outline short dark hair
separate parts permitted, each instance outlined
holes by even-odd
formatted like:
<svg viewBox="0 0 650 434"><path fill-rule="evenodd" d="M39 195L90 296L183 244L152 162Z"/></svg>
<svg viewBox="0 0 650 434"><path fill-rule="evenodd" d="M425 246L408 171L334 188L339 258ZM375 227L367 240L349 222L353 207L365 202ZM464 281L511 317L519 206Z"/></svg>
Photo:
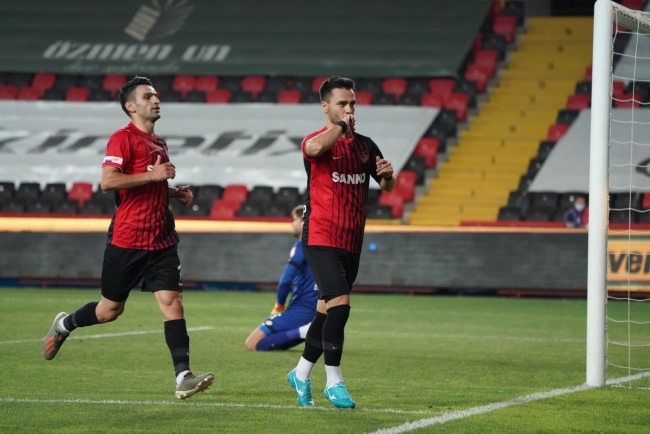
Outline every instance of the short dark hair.
<svg viewBox="0 0 650 434"><path fill-rule="evenodd" d="M125 107L126 102L131 101L133 96L133 93L137 86L144 85L153 86L151 81L148 77L134 76L131 80L127 81L119 90L119 98L122 109L130 118L131 114Z"/></svg>
<svg viewBox="0 0 650 434"><path fill-rule="evenodd" d="M323 101L327 101L330 97L333 89L339 88L342 89L355 90L355 84L353 80L349 78L333 76L325 80L321 85L319 90L320 100Z"/></svg>

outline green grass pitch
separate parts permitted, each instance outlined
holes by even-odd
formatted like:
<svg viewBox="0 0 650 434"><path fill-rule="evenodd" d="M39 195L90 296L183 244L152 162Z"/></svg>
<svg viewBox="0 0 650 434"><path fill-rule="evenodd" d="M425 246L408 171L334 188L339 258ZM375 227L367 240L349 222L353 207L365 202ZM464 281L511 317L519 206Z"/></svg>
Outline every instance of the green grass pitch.
<svg viewBox="0 0 650 434"><path fill-rule="evenodd" d="M191 361L194 372L214 371L217 380L210 390L182 403L174 398L174 374L162 331L162 319L152 295L133 291L123 315L116 322L77 330L52 362L43 360L41 341L58 311L71 311L99 296L99 290L27 289L0 289L0 432L15 433L297 433L365 433L541 392L581 385L585 379L586 300L527 299L353 294L351 315L347 327L342 369L348 388L358 407L354 410L334 410L322 395L325 377L321 359L312 376L316 409L300 409L285 376L301 355L302 346L283 352L256 353L245 351L244 340L272 309L275 295L264 293L186 291L184 300L189 328L203 328L191 332ZM647 433L650 425L648 381L644 379L633 383L634 388L608 387L581 391L488 412L418 429L413 432L474 433ZM650 326L636 331L637 343L650 342ZM609 303L609 313L624 315L626 303ZM649 368L650 359L634 361Z"/></svg>

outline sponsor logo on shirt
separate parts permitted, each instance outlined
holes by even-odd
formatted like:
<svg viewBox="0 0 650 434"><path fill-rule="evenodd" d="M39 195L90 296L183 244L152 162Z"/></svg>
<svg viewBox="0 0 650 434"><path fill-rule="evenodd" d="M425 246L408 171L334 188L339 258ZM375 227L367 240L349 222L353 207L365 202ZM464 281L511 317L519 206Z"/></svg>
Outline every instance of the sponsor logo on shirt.
<svg viewBox="0 0 650 434"><path fill-rule="evenodd" d="M363 184L366 179L366 173L358 174L342 174L344 173L339 174L338 172L332 172L332 181L345 184Z"/></svg>
<svg viewBox="0 0 650 434"><path fill-rule="evenodd" d="M112 163L120 165L122 165L123 161L123 158L114 156L105 156L103 163Z"/></svg>

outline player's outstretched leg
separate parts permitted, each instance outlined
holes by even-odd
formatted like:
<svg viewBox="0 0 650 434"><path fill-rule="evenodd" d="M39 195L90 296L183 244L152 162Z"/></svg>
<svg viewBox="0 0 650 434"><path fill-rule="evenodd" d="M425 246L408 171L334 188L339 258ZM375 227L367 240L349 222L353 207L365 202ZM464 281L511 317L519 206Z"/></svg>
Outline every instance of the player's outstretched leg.
<svg viewBox="0 0 650 434"><path fill-rule="evenodd" d="M214 381L215 377L213 373L207 373L196 376L189 371L182 379L178 385L177 385L175 394L176 398L183 400L189 398L195 394L206 390L210 388Z"/></svg>
<svg viewBox="0 0 650 434"><path fill-rule="evenodd" d="M51 360L55 357L63 343L69 335L69 332L63 331L59 325L59 322L64 318L68 316L66 312L60 312L55 318L49 331L46 335L43 341L43 354L46 360Z"/></svg>
<svg viewBox="0 0 650 434"><path fill-rule="evenodd" d="M303 381L299 380L296 376L296 368L288 373L287 380L291 386L296 390L297 394L297 401L300 406L311 407L315 405L312 395L312 391L311 382L309 378Z"/></svg>

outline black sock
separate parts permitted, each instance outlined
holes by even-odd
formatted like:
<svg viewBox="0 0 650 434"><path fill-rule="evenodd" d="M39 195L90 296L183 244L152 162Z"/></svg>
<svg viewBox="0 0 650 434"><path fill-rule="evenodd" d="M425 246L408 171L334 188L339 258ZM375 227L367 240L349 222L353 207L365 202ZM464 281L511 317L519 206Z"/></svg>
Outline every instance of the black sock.
<svg viewBox="0 0 650 434"><path fill-rule="evenodd" d="M322 340L322 333L323 327L328 315L317 312L306 334L305 345L303 352L302 357L312 363L316 363L322 354L323 353Z"/></svg>
<svg viewBox="0 0 650 434"><path fill-rule="evenodd" d="M63 319L63 323L67 331L70 332L79 327L85 327L99 324L96 314L96 308L99 302L90 302L85 305Z"/></svg>
<svg viewBox="0 0 650 434"><path fill-rule="evenodd" d="M180 319L178 320L172 320L164 322L165 339L171 354L176 376L178 376L181 372L190 370L189 359L189 337L187 332L185 319Z"/></svg>
<svg viewBox="0 0 650 434"><path fill-rule="evenodd" d="M338 305L327 310L327 319L324 325L322 335L325 365L330 366L340 366L340 362L343 350L344 336L344 329L348 319L350 311L350 305Z"/></svg>

